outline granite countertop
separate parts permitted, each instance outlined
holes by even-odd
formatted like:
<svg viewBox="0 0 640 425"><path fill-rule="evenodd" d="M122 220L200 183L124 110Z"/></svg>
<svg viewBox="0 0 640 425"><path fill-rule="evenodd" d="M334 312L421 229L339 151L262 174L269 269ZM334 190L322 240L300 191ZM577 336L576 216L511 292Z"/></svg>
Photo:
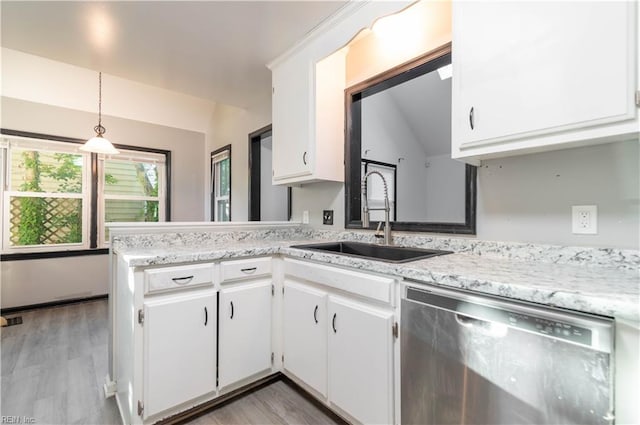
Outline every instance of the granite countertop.
<svg viewBox="0 0 640 425"><path fill-rule="evenodd" d="M305 259L372 272L381 273L452 288L459 288L487 294L613 317L630 321L640 328L640 276L637 268L607 267L596 265L557 263L488 256L462 252L407 263L397 264L321 252L289 248L293 244L313 242L307 238L283 240L254 240L232 241L160 248L143 247L137 248L121 247L115 250L132 267L160 265L199 261L209 261L254 256L283 254L289 257Z"/></svg>

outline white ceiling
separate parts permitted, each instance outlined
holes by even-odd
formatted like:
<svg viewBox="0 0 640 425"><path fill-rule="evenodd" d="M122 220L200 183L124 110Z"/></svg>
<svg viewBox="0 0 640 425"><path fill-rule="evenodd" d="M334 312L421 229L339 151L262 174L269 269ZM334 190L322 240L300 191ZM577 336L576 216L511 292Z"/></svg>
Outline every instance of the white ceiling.
<svg viewBox="0 0 640 425"><path fill-rule="evenodd" d="M345 1L162 1L108 2L78 1L3 1L1 5L1 43L4 47L103 72L124 78L214 101L247 108L264 103L271 95L271 75L265 64L285 51L326 18L344 5Z"/></svg>

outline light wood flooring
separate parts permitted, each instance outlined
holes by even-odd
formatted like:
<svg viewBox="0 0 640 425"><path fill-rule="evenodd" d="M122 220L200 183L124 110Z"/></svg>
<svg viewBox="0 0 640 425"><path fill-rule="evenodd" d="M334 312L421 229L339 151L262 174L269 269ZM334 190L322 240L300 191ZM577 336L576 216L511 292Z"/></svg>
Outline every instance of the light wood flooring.
<svg viewBox="0 0 640 425"><path fill-rule="evenodd" d="M1 380L0 415L7 416L33 417L36 424L120 424L120 419L114 398L104 399L102 387L107 370L108 357L107 300L96 301L12 314L22 316L24 324L1 328ZM336 424L335 420L307 400L286 383L279 381L222 406L213 411L190 422L195 425L217 424Z"/></svg>

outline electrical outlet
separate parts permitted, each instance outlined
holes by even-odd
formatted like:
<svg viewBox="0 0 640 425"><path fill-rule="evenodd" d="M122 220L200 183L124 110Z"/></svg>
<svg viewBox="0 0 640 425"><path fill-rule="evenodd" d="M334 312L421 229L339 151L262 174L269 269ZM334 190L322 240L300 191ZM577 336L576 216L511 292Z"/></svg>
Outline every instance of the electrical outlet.
<svg viewBox="0 0 640 425"><path fill-rule="evenodd" d="M323 210L323 224L326 225L333 225L333 210Z"/></svg>
<svg viewBox="0 0 640 425"><path fill-rule="evenodd" d="M309 224L309 212L308 210L304 210L302 216L302 223L305 224Z"/></svg>
<svg viewBox="0 0 640 425"><path fill-rule="evenodd" d="M597 234L597 205L580 205L578 206L572 206L572 234Z"/></svg>

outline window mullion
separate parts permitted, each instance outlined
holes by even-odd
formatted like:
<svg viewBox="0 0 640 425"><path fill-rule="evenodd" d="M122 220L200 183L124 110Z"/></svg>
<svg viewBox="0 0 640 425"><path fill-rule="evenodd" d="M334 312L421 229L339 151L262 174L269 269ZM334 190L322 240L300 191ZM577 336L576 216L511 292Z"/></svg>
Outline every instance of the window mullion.
<svg viewBox="0 0 640 425"><path fill-rule="evenodd" d="M91 165L91 171L90 178L91 182L90 187L90 216L89 239L89 248L97 248L98 244L98 191L98 180L99 176L98 169L98 156L96 153L92 153L90 157Z"/></svg>

